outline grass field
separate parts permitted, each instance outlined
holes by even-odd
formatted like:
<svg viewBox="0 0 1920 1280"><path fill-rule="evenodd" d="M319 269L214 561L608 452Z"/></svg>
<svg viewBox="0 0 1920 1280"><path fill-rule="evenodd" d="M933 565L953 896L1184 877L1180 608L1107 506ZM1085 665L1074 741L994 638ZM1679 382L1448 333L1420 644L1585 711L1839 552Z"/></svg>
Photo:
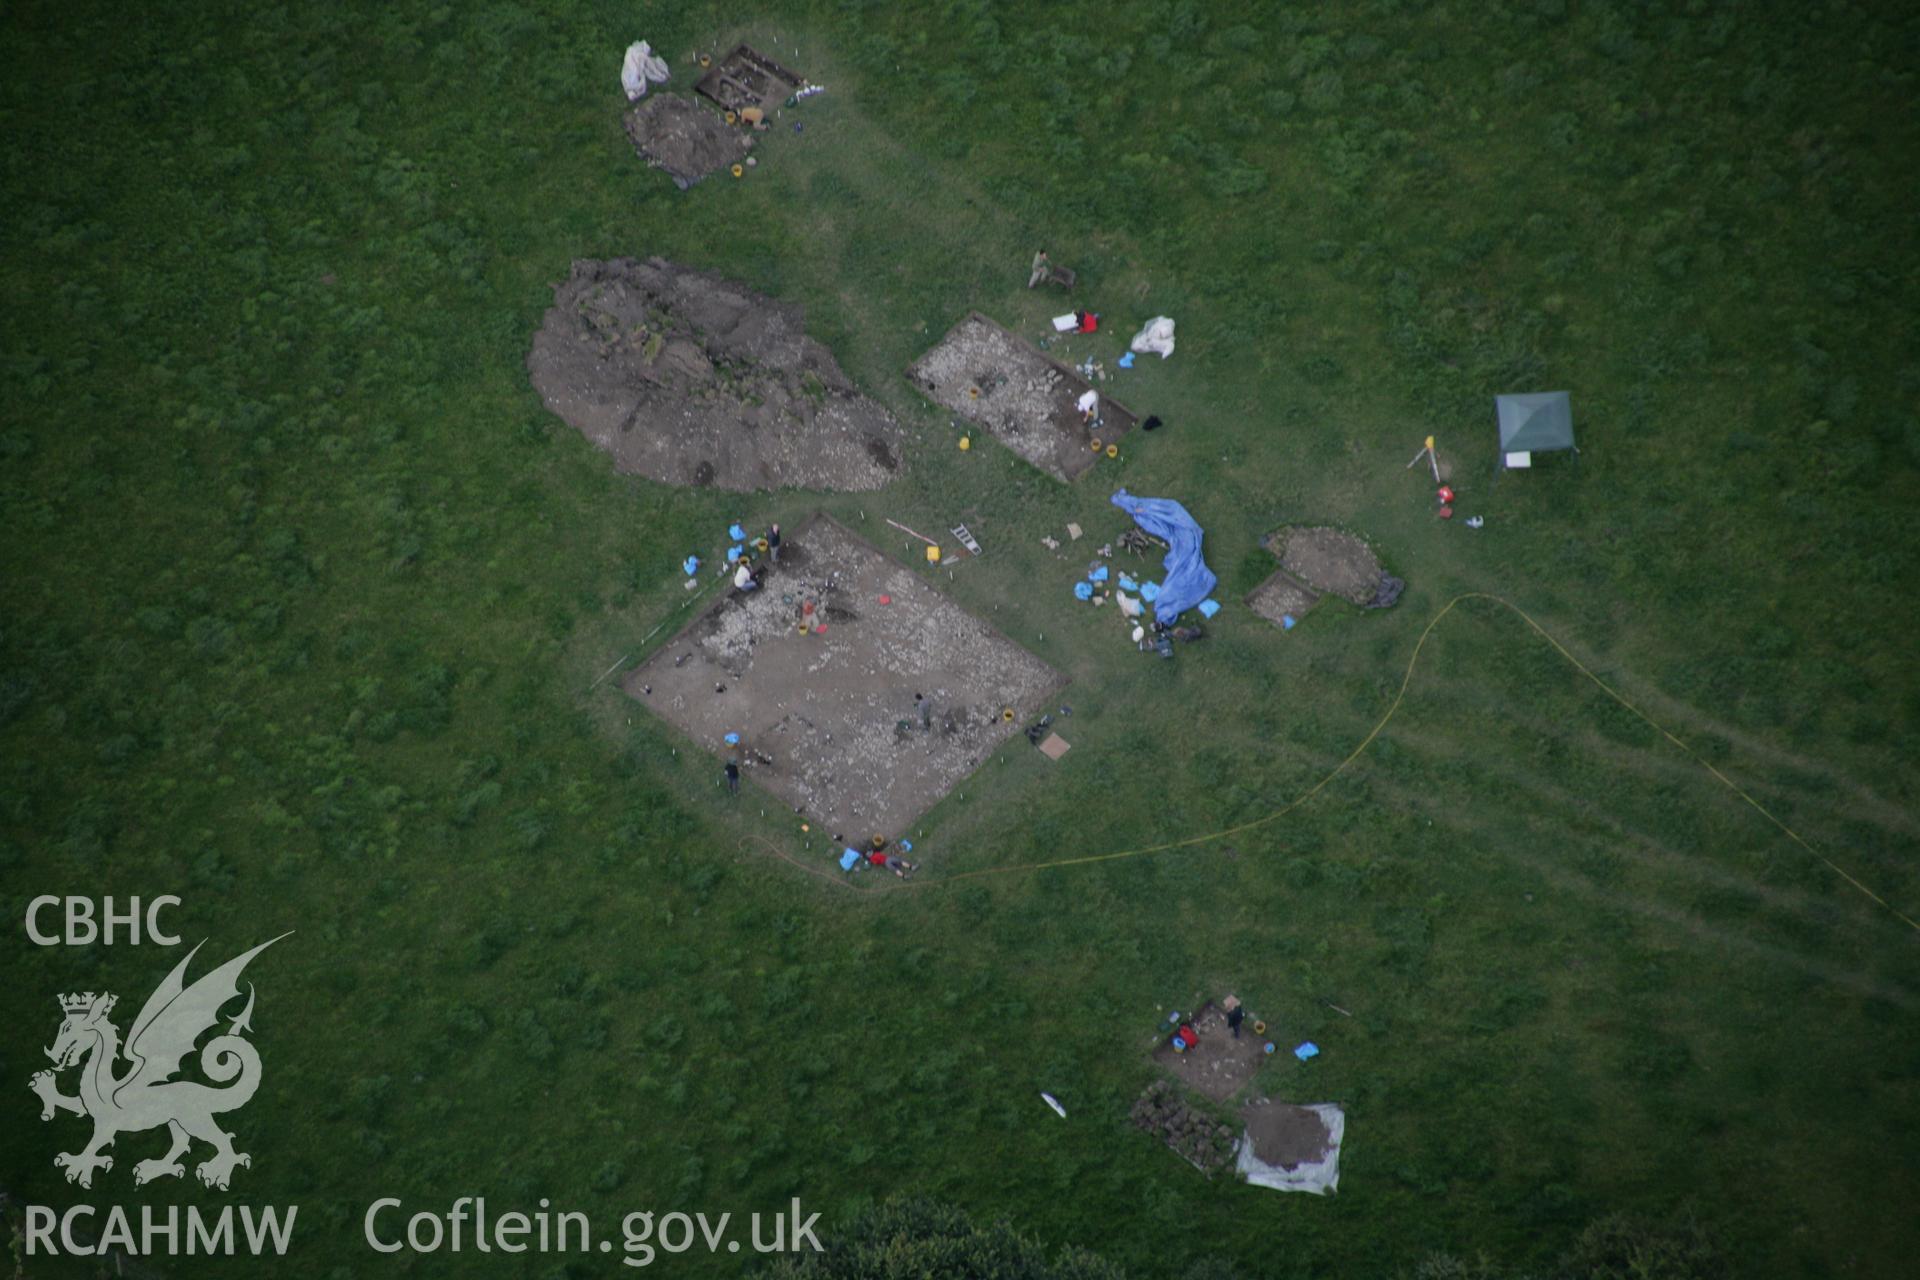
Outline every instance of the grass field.
<svg viewBox="0 0 1920 1280"><path fill-rule="evenodd" d="M1032 864L1153 844L1261 818L1321 780L1386 713L1426 622L1459 592L1500 595L1897 911L1920 917L1913 503L1920 453L1915 87L1920 21L1887 5L1753 3L913 4L355 6L12 4L3 12L0 446L6 605L0 628L0 880L11 932L0 999L0 1187L26 1203L299 1204L287 1276L614 1275L608 1258L379 1257L361 1243L360 1216L378 1195L441 1211L461 1194L525 1208L772 1210L797 1194L828 1231L892 1191L922 1192L1153 1276L1214 1257L1249 1275L1394 1275L1435 1251L1539 1267L1597 1216L1696 1211L1743 1275L1905 1275L1920 1237L1920 934L1837 876L1492 603L1463 602L1431 633L1399 711L1364 755L1299 809L1245 834L1167 854L1021 873ZM765 852L812 857L777 804L726 803L717 767L596 677L684 604L677 564L732 520L794 520L821 508L854 525L970 523L989 550L944 588L1073 679L1072 753L1055 766L1011 746L925 819L923 888L863 895L818 883ZM662 254L805 304L810 330L916 433L906 473L882 495L736 498L630 481L542 407L523 370L527 344L571 258ZM251 969L265 1084L230 1124L256 1158L229 1196L171 1182L132 1191L129 1167L162 1140L133 1134L89 1193L50 1165L85 1132L75 1117L44 1126L26 1086L71 989L120 992L122 1026L176 958L153 947L35 947L17 929L29 897L179 894L174 923L216 960L294 928ZM1071 266L1119 345L1149 315L1178 320L1178 354L1131 371L1118 394L1170 424L1068 490L983 440L967 454L901 371L970 307L1032 334L1059 302L1021 287L1036 245ZM1365 534L1410 589L1389 613L1327 605L1286 636L1231 603L1206 643L1171 664L1142 659L1069 594L1076 569L1038 545L1068 521L1118 531L1118 485L1187 503L1232 602L1271 568L1256 539L1284 523L1336 523ZM1327 1201L1209 1183L1125 1122L1162 1009L1229 989L1322 1057L1268 1069L1273 1096L1348 1106L1342 1191ZM748 37L827 87L761 143L757 169L681 192L635 159L620 128L620 50L648 37L691 91L690 54ZM1583 456L1493 481L1493 394L1570 389ZM1438 524L1410 455L1433 432L1482 531ZM659 1265L685 1275L738 1267L692 1253ZM243 1258L162 1275L261 1275Z"/></svg>

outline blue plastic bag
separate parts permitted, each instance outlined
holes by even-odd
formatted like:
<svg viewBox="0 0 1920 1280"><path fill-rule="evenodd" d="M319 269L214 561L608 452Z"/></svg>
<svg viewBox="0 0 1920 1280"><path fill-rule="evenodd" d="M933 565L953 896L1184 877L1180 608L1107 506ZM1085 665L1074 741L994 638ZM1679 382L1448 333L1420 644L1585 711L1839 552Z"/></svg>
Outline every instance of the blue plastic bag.
<svg viewBox="0 0 1920 1280"><path fill-rule="evenodd" d="M736 542L744 542L747 538L747 534L743 527L737 523L730 525L728 532L728 537Z"/></svg>
<svg viewBox="0 0 1920 1280"><path fill-rule="evenodd" d="M1221 607L1217 601L1210 598L1201 602L1198 606L1199 612L1206 618L1210 619L1219 612Z"/></svg>
<svg viewBox="0 0 1920 1280"><path fill-rule="evenodd" d="M1088 577L1091 582L1100 583L1107 582L1109 575L1109 568L1103 565L1095 568L1089 572Z"/></svg>
<svg viewBox="0 0 1920 1280"><path fill-rule="evenodd" d="M850 847L846 847L839 862L842 871L850 871L859 863L861 856L858 851Z"/></svg>
<svg viewBox="0 0 1920 1280"><path fill-rule="evenodd" d="M1283 630L1290 630L1294 628L1296 624L1296 619L1290 614L1283 614L1282 622Z"/></svg>
<svg viewBox="0 0 1920 1280"><path fill-rule="evenodd" d="M683 563L683 570L688 577L692 577L696 575L701 562L697 556L689 555Z"/></svg>
<svg viewBox="0 0 1920 1280"><path fill-rule="evenodd" d="M1120 368L1132 368L1135 360L1135 353L1130 350L1120 357L1117 363Z"/></svg>
<svg viewBox="0 0 1920 1280"><path fill-rule="evenodd" d="M1158 582L1148 581L1140 585L1140 594L1145 601L1155 602L1161 593L1161 586Z"/></svg>
<svg viewBox="0 0 1920 1280"><path fill-rule="evenodd" d="M1118 581L1121 589L1131 591L1139 591L1139 584L1124 572L1120 574Z"/></svg>
<svg viewBox="0 0 1920 1280"><path fill-rule="evenodd" d="M1076 599L1083 601L1089 601L1094 593L1091 583L1082 581L1075 584L1074 593Z"/></svg>
<svg viewBox="0 0 1920 1280"><path fill-rule="evenodd" d="M1309 1041L1297 1046L1293 1053L1302 1063L1318 1055L1320 1051L1316 1045Z"/></svg>
<svg viewBox="0 0 1920 1280"><path fill-rule="evenodd" d="M740 560L744 553L744 546L736 544L728 549L727 554L727 558L730 563Z"/></svg>

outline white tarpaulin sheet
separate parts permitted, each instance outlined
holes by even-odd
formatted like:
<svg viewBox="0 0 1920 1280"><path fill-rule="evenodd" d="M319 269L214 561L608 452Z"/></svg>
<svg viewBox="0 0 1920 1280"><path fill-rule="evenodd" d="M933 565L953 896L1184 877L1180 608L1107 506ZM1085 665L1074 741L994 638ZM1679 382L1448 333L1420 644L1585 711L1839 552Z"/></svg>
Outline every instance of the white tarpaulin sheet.
<svg viewBox="0 0 1920 1280"><path fill-rule="evenodd" d="M1327 1128L1327 1151L1319 1162L1297 1164L1291 1168L1264 1164L1255 1154L1251 1131L1244 1131L1239 1144L1237 1170L1246 1181L1281 1191L1301 1191L1313 1194L1327 1194L1337 1191L1340 1149L1344 1133L1344 1113L1338 1104L1311 1104L1303 1108L1320 1116Z"/></svg>

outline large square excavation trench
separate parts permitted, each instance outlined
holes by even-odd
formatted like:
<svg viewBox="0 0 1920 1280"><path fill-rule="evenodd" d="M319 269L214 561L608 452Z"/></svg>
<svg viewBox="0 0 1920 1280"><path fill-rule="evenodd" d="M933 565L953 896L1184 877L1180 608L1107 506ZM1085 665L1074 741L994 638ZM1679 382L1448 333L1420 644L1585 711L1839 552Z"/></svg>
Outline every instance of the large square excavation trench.
<svg viewBox="0 0 1920 1280"><path fill-rule="evenodd" d="M907 371L911 382L935 403L981 428L1032 465L1063 482L1071 482L1103 460L1093 445L1108 446L1134 428L1134 413L1077 373L980 313L973 312L960 321ZM1099 394L1099 421L1093 426L1084 423L1076 404L1089 389Z"/></svg>
<svg viewBox="0 0 1920 1280"><path fill-rule="evenodd" d="M742 762L745 798L756 784L805 816L817 833L856 840L910 834L914 821L983 762L993 750L1051 706L1066 678L831 518L817 515L802 528L787 531L781 559L757 592L725 591L680 633L621 681L627 693L716 755L715 775L729 756Z"/></svg>

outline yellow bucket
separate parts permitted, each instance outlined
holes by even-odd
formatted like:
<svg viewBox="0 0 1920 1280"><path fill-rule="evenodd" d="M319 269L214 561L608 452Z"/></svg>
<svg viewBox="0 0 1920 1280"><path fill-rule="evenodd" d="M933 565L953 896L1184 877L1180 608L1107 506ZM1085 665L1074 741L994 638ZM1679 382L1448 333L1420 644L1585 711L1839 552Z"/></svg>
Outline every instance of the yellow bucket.
<svg viewBox="0 0 1920 1280"><path fill-rule="evenodd" d="M970 437L964 436L959 439L958 444L959 449L963 451L969 451L971 446Z"/></svg>
<svg viewBox="0 0 1920 1280"><path fill-rule="evenodd" d="M938 563L942 557L939 546L929 545L926 550L926 558L929 563Z"/></svg>

